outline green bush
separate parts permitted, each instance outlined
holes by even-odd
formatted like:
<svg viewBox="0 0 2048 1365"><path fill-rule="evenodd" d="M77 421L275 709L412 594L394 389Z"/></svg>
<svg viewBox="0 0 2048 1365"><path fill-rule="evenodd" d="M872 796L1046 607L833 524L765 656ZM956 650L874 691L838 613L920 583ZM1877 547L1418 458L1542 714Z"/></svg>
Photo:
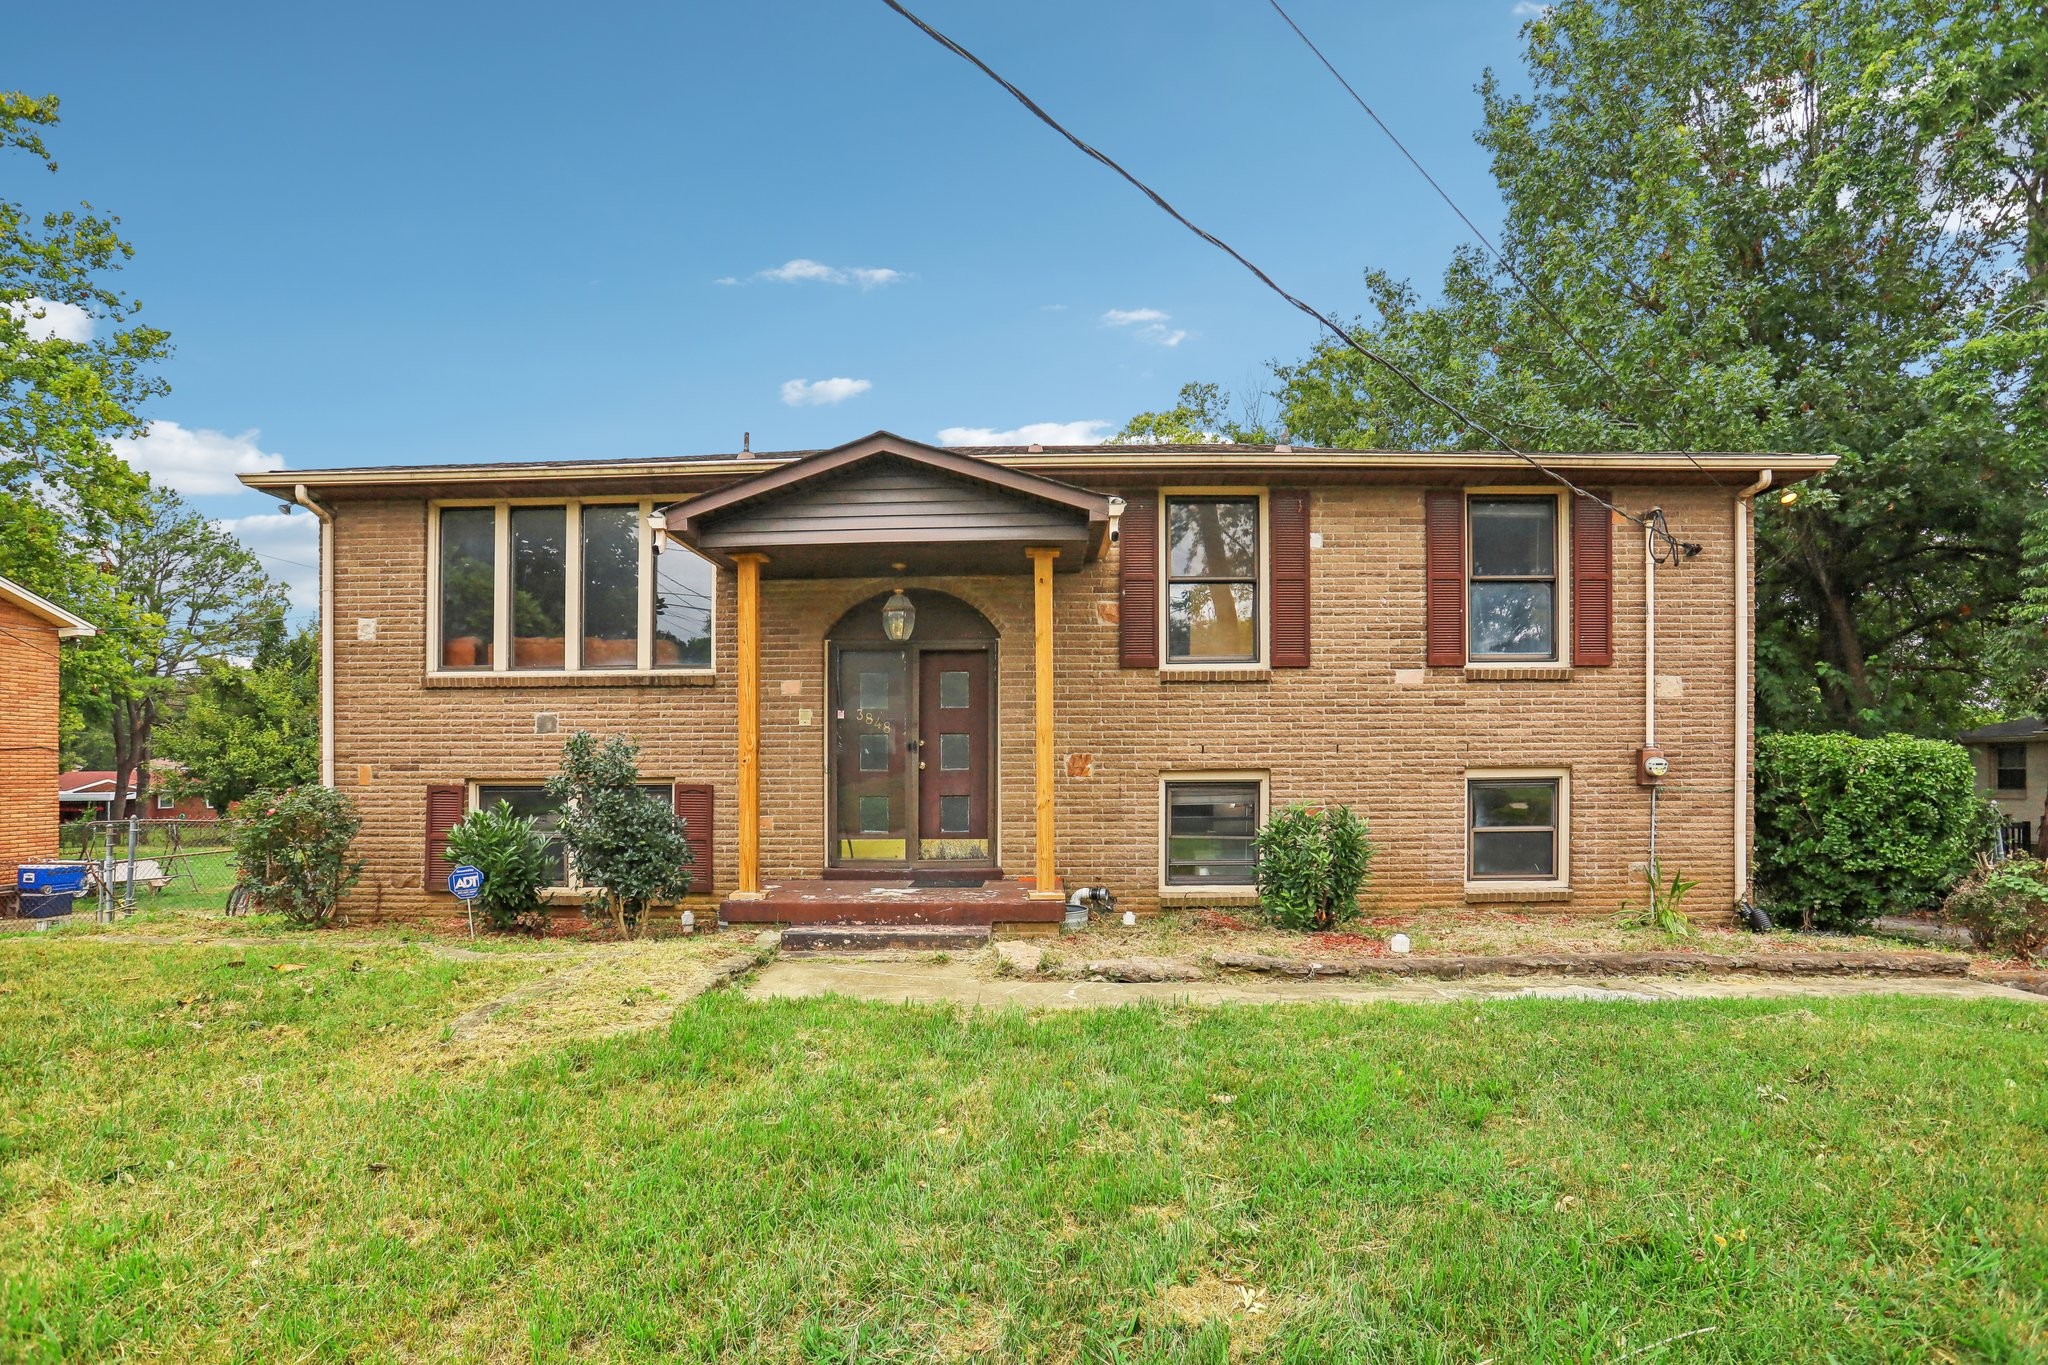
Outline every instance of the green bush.
<svg viewBox="0 0 2048 1365"><path fill-rule="evenodd" d="M2029 959L2048 951L2048 864L2034 858L2016 857L1997 865L1982 865L1949 896L1943 907L1944 919L1968 929L1978 946Z"/></svg>
<svg viewBox="0 0 2048 1365"><path fill-rule="evenodd" d="M534 818L517 814L509 803L501 800L494 806L472 812L449 831L444 855L451 864L461 863L474 866L484 873L484 886L476 904L492 929L538 931L547 924L547 910L539 892L551 879L551 867L544 839L537 831Z"/></svg>
<svg viewBox="0 0 2048 1365"><path fill-rule="evenodd" d="M342 792L315 784L276 791L259 791L230 808L233 853L244 881L253 887L256 905L305 925L323 925L331 919L342 896L355 884L364 864L349 853L361 821L352 801Z"/></svg>
<svg viewBox="0 0 2048 1365"><path fill-rule="evenodd" d="M1975 774L1968 752L1957 744L1895 735L1867 740L1840 733L1762 735L1758 741L1755 831L1758 893L1782 915L1810 913L1819 927L1850 928L1883 914L1915 911L1935 905L1966 873L1991 836L1995 813L1975 789Z"/></svg>
<svg viewBox="0 0 2048 1365"><path fill-rule="evenodd" d="M591 734L579 730L565 743L561 768L546 786L550 795L561 802L557 831L577 879L596 894L585 913L607 918L622 937L647 931L650 908L656 903L672 901L688 893L692 858L683 821L675 815L671 802L653 796L639 786L636 745L617 735L600 744Z"/></svg>
<svg viewBox="0 0 2048 1365"><path fill-rule="evenodd" d="M1274 814L1256 836L1257 880L1262 911L1276 926L1296 930L1328 930L1354 919L1358 913L1358 897L1367 880L1373 851L1366 823L1346 806L1315 808L1295 803Z"/></svg>

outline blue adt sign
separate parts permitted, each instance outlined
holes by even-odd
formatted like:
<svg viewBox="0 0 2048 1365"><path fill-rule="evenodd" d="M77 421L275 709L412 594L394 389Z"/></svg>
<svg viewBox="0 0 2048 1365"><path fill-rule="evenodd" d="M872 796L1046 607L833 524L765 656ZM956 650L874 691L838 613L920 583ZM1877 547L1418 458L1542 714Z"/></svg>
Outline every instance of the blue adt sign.
<svg viewBox="0 0 2048 1365"><path fill-rule="evenodd" d="M480 896L484 883L484 873L479 869L467 864L458 866L449 874L448 883L450 893L462 901L476 900Z"/></svg>

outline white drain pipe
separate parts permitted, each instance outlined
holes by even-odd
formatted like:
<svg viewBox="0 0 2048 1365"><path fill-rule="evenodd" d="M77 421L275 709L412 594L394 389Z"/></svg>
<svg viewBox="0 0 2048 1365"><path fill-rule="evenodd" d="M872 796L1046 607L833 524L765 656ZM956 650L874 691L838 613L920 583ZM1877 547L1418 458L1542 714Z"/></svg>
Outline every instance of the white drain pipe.
<svg viewBox="0 0 2048 1365"><path fill-rule="evenodd" d="M1765 468L1755 483L1738 492L1734 506L1734 586L1733 597L1735 652L1734 763L1733 830L1734 841L1733 864L1735 904L1740 905L1748 898L1749 878L1751 679L1751 546L1754 498L1772 485L1774 472Z"/></svg>

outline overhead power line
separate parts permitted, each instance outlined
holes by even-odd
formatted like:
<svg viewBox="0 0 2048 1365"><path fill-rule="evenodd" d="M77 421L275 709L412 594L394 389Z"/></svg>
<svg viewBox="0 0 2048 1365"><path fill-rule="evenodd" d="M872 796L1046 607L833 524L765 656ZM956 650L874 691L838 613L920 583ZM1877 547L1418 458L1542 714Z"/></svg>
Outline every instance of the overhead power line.
<svg viewBox="0 0 2048 1365"><path fill-rule="evenodd" d="M1667 551L1675 556L1686 552L1697 553L1698 547L1679 542L1645 515L1628 512L1583 488L1563 474L1547 466L1430 389L1395 361L1373 349L1336 321L1279 285L1261 268L1223 240L1190 220L1157 192L1108 155L1074 134L1020 89L963 46L931 26L897 0L881 1L946 49L973 65L1075 148L1116 174L1187 230L1232 258L1273 292L1400 381L1408 389L1455 420L1460 426L1493 442L1498 449L1525 462L1547 478L1668 543Z"/></svg>
<svg viewBox="0 0 2048 1365"><path fill-rule="evenodd" d="M1620 380L1557 312L1535 285L1528 281L1489 236L1472 220L1277 0L1266 1L1329 73L1508 274L1560 335L1572 344L1611 384L1618 396L1623 387ZM1725 487L1720 479L1689 451L1680 452L1717 487Z"/></svg>

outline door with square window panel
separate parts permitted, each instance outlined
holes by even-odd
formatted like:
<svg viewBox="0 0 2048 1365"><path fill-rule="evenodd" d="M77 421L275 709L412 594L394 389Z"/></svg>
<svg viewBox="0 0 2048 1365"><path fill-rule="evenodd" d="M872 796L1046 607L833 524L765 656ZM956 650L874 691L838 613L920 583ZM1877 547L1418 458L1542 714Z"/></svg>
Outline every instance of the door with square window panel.
<svg viewBox="0 0 2048 1365"><path fill-rule="evenodd" d="M918 857L919 861L988 863L991 852L989 829L989 656L987 650L922 652L919 661L919 717L915 781L918 791Z"/></svg>

